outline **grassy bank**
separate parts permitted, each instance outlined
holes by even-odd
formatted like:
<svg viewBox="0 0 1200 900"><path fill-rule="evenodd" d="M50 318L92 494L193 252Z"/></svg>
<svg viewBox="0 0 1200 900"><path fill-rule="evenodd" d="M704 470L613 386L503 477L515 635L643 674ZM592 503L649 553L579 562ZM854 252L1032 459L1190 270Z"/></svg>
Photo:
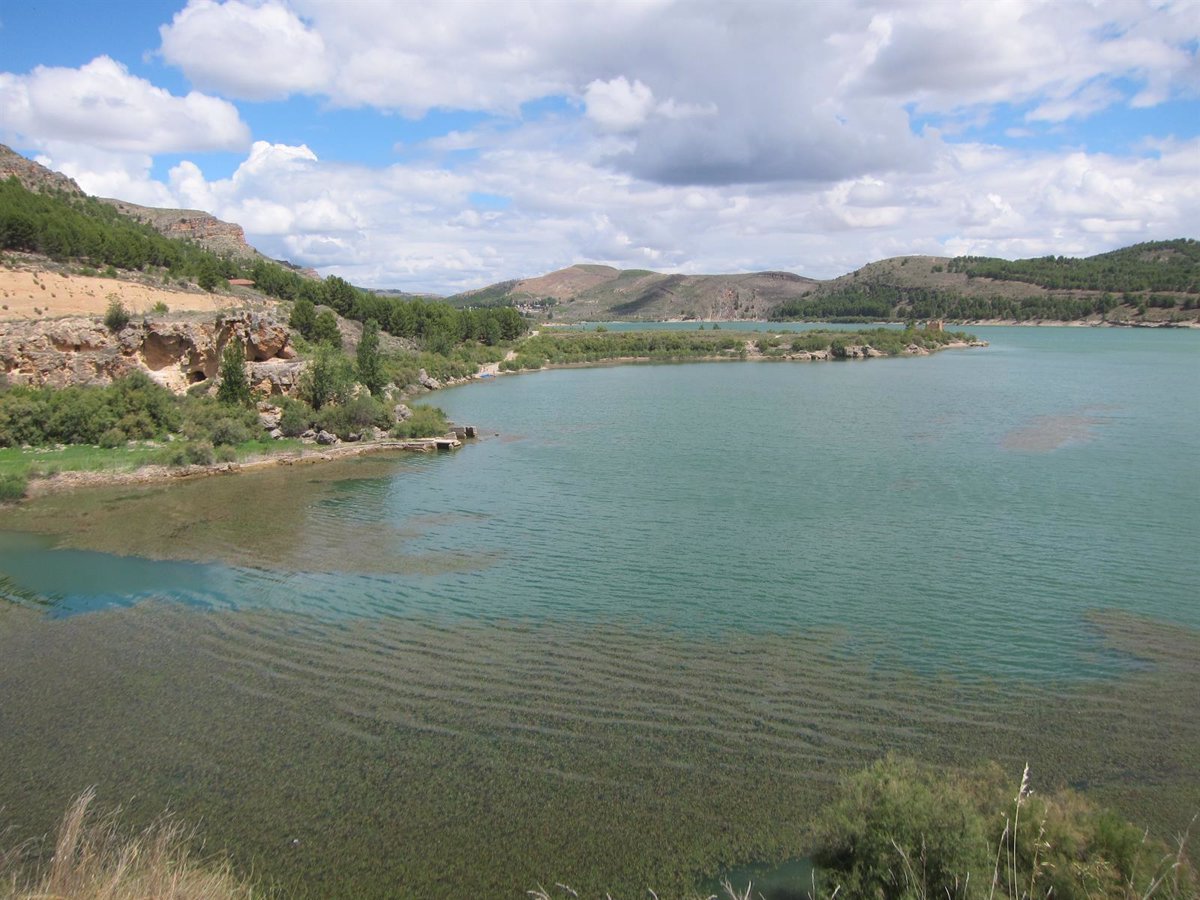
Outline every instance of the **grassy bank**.
<svg viewBox="0 0 1200 900"><path fill-rule="evenodd" d="M852 347L869 347L884 355L902 354L914 347L927 351L937 350L951 342L973 340L965 333L928 331L911 328L906 330L875 328L856 331L812 331L763 335L731 331L630 331L614 332L592 331L560 331L540 333L517 345L515 358L504 362L501 368L506 371L537 369L547 365L569 365L633 359L657 361L769 358L783 359L801 354L827 353L833 358L845 358Z"/></svg>

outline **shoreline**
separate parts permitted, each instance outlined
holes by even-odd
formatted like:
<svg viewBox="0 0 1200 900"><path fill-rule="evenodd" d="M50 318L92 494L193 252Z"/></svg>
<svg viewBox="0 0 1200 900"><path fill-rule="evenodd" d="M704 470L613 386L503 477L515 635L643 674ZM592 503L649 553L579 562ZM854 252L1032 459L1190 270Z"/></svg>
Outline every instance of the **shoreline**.
<svg viewBox="0 0 1200 900"><path fill-rule="evenodd" d="M67 471L29 481L24 497L16 503L80 489L126 485L150 485L259 471L279 466L307 465L384 452L430 452L441 449L439 443L450 443L449 435L438 438L367 440L324 447L313 444L313 450L289 448L278 453L261 455L238 461L172 467L154 464L123 472L96 470ZM694 363L760 362L849 362L877 358L927 356L945 350L989 346L987 341L954 341L917 352L882 353L867 345L853 347L851 357L837 358L828 350L769 355L751 347L754 341L746 341L742 351L721 355L662 359L650 357L614 357L603 360L548 363L536 369L503 370L498 363L485 364L471 376L448 380L419 394L401 394L400 399L406 402L449 387L456 387L504 376L526 374L559 369L572 369L613 366ZM450 449L457 449L462 444L456 439ZM516 357L516 350L510 352L509 359Z"/></svg>
<svg viewBox="0 0 1200 900"><path fill-rule="evenodd" d="M763 319L664 319L660 320L583 320L576 322L544 322L539 324L539 328L570 330L580 326L599 325L630 325L689 324L702 325L744 323L768 326L796 324L817 325L860 325L864 327L874 327L905 324L904 320L879 320L855 321L797 319L774 320ZM1022 321L997 319L963 320L943 319L944 325L958 327L1078 327L1101 328L1165 328L1200 329L1200 317L1194 320L1180 321L1145 322L1096 320L1044 320Z"/></svg>
<svg viewBox="0 0 1200 900"><path fill-rule="evenodd" d="M126 485L146 485L195 480L216 476L241 474L286 466L303 466L348 459L369 454L386 452L407 453L427 453L439 450L438 443L449 441L444 438L399 439L389 438L377 441L361 441L314 449L290 449L274 454L254 456L242 461L172 467L159 464L148 465L127 471L80 470L60 472L48 477L30 480L24 501L80 489Z"/></svg>

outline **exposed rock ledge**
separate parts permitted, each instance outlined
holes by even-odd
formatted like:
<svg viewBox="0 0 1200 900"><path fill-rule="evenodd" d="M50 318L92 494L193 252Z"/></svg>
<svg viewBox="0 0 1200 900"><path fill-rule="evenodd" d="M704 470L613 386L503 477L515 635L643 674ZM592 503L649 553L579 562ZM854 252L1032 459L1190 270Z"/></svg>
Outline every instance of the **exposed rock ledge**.
<svg viewBox="0 0 1200 900"><path fill-rule="evenodd" d="M8 323L0 334L0 371L11 384L59 387L81 384L107 384L139 369L177 393L217 375L221 354L229 341L236 339L246 348L247 372L253 386L275 395L291 391L303 367L289 344L289 329L269 316L250 311L220 314L213 320L150 318L134 322L114 334L94 319L80 318Z"/></svg>

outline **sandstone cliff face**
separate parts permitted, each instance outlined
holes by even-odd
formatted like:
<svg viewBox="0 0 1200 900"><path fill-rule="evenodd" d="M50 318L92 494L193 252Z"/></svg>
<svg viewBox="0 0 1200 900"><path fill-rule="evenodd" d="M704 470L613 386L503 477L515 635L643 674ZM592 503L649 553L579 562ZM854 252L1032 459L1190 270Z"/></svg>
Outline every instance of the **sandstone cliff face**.
<svg viewBox="0 0 1200 900"><path fill-rule="evenodd" d="M0 370L11 384L60 387L81 384L106 384L138 369L177 393L217 375L222 352L230 340L237 340L245 347L251 383L277 394L293 391L304 364L294 360L287 328L268 316L252 312L221 314L213 320L168 320L155 317L133 322L115 334L93 319L71 318L49 321L10 323L0 335Z"/></svg>
<svg viewBox="0 0 1200 900"><path fill-rule="evenodd" d="M191 240L203 247L219 254L231 254L238 257L253 258L260 254L246 242L243 228L239 225L220 220L208 213L199 210L154 208L108 198L98 198L103 202L115 207L121 213L150 226L167 237Z"/></svg>

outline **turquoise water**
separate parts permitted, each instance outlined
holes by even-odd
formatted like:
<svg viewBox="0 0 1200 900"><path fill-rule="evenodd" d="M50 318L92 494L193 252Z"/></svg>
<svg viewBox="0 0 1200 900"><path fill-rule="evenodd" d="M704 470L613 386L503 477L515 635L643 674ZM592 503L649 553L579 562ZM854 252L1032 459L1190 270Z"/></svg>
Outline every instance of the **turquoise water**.
<svg viewBox="0 0 1200 900"><path fill-rule="evenodd" d="M803 821L840 773L891 749L943 763L992 758L1098 791L1133 813L1171 809L1169 823L1186 822L1200 800L1195 631L1200 625L1200 331L978 327L990 347L905 359L834 363L739 362L572 369L490 379L429 398L485 435L455 454L366 458L343 464L57 498L7 514L1 545L0 631L0 785L0 800L26 834L41 833L71 793L92 784L145 819L169 805L254 869L320 896L513 896L554 881L635 897L647 886L700 885L726 867L804 855Z"/></svg>
<svg viewBox="0 0 1200 900"><path fill-rule="evenodd" d="M1200 556L1195 552L1200 494L1200 333L1098 329L979 328L991 348L852 364L690 364L562 370L502 379L440 392L436 399L454 419L479 424L487 437L454 456L405 461L402 472L339 481L306 512L303 540L315 549L286 565L223 565L218 547L197 546L195 564L47 548L18 533L0 540L0 571L24 588L53 597L59 615L163 597L217 609L273 608L340 616L393 616L644 624L706 633L841 629L881 658L894 656L927 671L1086 675L1122 662L1102 655L1083 616L1091 610L1121 609L1200 627ZM356 534L371 531L370 565L355 566Z"/></svg>

